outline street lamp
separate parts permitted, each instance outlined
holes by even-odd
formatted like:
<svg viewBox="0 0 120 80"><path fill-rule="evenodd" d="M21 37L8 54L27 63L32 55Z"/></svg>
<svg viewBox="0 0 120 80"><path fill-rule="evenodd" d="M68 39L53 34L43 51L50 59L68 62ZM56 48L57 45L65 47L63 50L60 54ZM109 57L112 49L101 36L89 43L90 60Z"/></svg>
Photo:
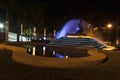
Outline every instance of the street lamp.
<svg viewBox="0 0 120 80"><path fill-rule="evenodd" d="M112 28L112 24L108 24L107 27L107 28L111 29L109 28Z"/></svg>
<svg viewBox="0 0 120 80"><path fill-rule="evenodd" d="M109 32L112 27L112 24L109 23L107 26L107 27L109 30ZM109 33L108 31L108 39L109 37L110 31Z"/></svg>
<svg viewBox="0 0 120 80"><path fill-rule="evenodd" d="M116 28L116 45L120 44L119 43L118 36L118 25Z"/></svg>

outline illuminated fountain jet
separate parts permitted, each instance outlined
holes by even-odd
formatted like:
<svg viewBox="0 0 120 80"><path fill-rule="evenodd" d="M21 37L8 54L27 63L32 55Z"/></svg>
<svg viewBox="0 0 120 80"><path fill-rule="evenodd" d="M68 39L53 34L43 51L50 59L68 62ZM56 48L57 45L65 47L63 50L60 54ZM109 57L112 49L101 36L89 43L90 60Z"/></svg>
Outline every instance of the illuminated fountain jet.
<svg viewBox="0 0 120 80"><path fill-rule="evenodd" d="M61 30L57 32L56 37L56 39L63 37L66 37L68 33L74 34L78 32L81 32L87 35L90 31L92 28L92 26L90 24L83 20L77 19L73 19L69 21L68 21Z"/></svg>

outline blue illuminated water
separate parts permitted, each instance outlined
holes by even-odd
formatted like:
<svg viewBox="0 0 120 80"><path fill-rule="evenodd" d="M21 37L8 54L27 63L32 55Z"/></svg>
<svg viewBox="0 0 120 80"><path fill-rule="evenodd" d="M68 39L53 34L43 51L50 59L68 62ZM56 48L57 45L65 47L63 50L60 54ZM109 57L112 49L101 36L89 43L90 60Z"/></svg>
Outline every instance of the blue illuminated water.
<svg viewBox="0 0 120 80"><path fill-rule="evenodd" d="M79 19L73 19L69 21L63 26L63 28L59 31L58 31L56 35L56 39L63 37L67 37L65 36L69 33L73 33L71 34L76 33L82 30L80 29L82 28L80 24L81 20Z"/></svg>

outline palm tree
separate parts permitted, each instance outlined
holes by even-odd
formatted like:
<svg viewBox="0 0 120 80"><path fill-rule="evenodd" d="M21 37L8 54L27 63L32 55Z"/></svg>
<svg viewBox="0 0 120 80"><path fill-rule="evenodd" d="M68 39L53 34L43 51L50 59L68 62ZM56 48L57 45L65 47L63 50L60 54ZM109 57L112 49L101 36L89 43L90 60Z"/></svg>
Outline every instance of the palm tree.
<svg viewBox="0 0 120 80"><path fill-rule="evenodd" d="M28 41L30 41L32 36L33 31L32 30L31 28L27 28L23 30L23 35L28 37Z"/></svg>

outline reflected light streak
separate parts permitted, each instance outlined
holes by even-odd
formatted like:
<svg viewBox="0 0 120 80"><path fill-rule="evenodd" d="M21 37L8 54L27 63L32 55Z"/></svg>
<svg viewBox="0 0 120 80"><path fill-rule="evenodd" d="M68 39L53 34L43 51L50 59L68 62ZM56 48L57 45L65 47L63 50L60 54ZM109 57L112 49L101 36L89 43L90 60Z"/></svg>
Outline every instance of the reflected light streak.
<svg viewBox="0 0 120 80"><path fill-rule="evenodd" d="M108 47L101 49L104 50L108 50L108 51L116 49L114 46L106 46Z"/></svg>
<svg viewBox="0 0 120 80"><path fill-rule="evenodd" d="M60 58L64 58L66 57L58 53L57 54L56 52L55 57Z"/></svg>
<svg viewBox="0 0 120 80"><path fill-rule="evenodd" d="M53 57L55 55L55 51L53 51Z"/></svg>
<svg viewBox="0 0 120 80"><path fill-rule="evenodd" d="M43 54L45 57L45 52L46 48L47 47L43 46Z"/></svg>
<svg viewBox="0 0 120 80"><path fill-rule="evenodd" d="M33 47L33 54L31 55L35 56L35 47Z"/></svg>
<svg viewBox="0 0 120 80"><path fill-rule="evenodd" d="M32 49L28 48L28 52L31 52L31 50Z"/></svg>

